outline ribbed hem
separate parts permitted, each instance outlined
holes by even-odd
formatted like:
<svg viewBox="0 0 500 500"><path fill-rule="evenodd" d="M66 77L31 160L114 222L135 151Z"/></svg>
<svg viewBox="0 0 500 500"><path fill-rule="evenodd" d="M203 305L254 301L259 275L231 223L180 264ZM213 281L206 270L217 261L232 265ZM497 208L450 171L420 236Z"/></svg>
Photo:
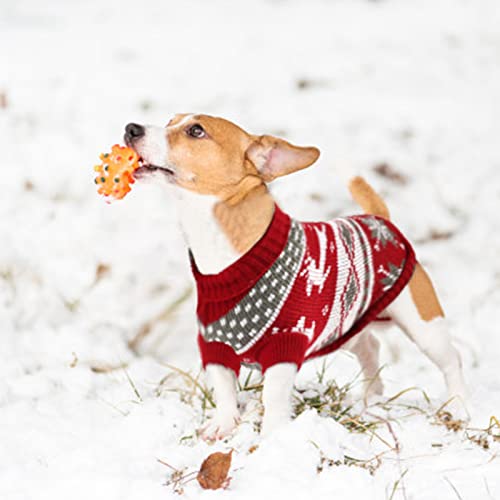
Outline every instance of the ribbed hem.
<svg viewBox="0 0 500 500"><path fill-rule="evenodd" d="M298 370L304 361L305 353L308 346L308 339L305 335L298 333L280 333L272 335L266 343L260 348L255 357L257 361L261 366L263 375L269 367L277 364L287 362L296 363Z"/></svg>
<svg viewBox="0 0 500 500"><path fill-rule="evenodd" d="M238 377L240 368L240 361L238 356L231 347L221 342L206 342L200 334L199 334L197 339L202 361L203 369L209 364L218 364L233 370Z"/></svg>
<svg viewBox="0 0 500 500"><path fill-rule="evenodd" d="M287 241L291 224L290 217L286 214L275 204L274 214L271 222L263 237L246 253L228 267L218 274L202 274L198 269L191 252L190 256L192 271L197 284L198 296L203 297L203 301L218 301L231 299L245 292L262 277L283 250Z"/></svg>

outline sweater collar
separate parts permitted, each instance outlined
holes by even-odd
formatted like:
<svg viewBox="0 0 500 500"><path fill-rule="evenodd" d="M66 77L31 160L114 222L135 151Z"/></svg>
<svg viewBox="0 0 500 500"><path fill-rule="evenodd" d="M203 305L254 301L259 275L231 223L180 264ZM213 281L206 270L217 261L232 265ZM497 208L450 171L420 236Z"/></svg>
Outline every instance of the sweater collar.
<svg viewBox="0 0 500 500"><path fill-rule="evenodd" d="M280 254L285 246L288 238L291 222L290 217L286 214L275 204L273 217L269 226L263 236L255 245L232 264L219 273L215 274L203 274L198 270L193 255L189 252L192 270L197 286L198 296L202 295L205 301L216 300L223 300L233 298L243 293L253 286L268 269Z"/></svg>

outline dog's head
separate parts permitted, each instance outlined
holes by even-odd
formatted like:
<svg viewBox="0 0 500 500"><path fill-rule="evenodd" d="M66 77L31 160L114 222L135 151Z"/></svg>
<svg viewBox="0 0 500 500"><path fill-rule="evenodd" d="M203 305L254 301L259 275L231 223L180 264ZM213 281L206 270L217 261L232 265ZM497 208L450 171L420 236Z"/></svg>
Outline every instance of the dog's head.
<svg viewBox="0 0 500 500"><path fill-rule="evenodd" d="M312 147L301 147L295 146L282 139L266 135L256 136L249 134L236 125L224 119L206 115L178 114L165 127L147 126L131 123L126 126L125 143L136 151L141 158L141 167L135 172L135 177L141 178L156 172L175 185L202 194L214 195L223 200L228 200L242 192L279 177L307 167L316 161L319 155L319 149Z"/></svg>

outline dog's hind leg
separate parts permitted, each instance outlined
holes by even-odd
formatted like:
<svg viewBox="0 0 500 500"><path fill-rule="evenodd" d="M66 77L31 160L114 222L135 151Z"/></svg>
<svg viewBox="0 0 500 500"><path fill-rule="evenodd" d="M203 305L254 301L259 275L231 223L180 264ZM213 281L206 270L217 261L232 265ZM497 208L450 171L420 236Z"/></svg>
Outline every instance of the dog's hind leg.
<svg viewBox="0 0 500 500"><path fill-rule="evenodd" d="M444 376L450 398L458 398L463 403L466 398L467 392L462 372L460 356L452 344L447 323L431 282L429 278L421 266L417 263L417 268L410 283L387 309L390 316L407 335L421 350L441 371Z"/></svg>
<svg viewBox="0 0 500 500"><path fill-rule="evenodd" d="M380 342L373 334L370 329L364 329L346 344L345 348L354 354L360 363L364 378L364 398L367 399L373 395L379 395L383 394L383 384L379 372L379 358Z"/></svg>

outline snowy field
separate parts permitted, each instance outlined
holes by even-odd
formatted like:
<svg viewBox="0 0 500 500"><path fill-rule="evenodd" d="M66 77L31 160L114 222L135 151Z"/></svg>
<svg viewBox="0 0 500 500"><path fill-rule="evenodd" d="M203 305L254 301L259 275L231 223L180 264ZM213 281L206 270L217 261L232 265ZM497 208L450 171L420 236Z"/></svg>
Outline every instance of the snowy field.
<svg viewBox="0 0 500 500"><path fill-rule="evenodd" d="M0 0L0 500L67 499L265 498L408 499L500 499L500 443L492 416L500 417L500 220L500 18L498 0L312 0L224 1ZM471 392L469 429L450 430L434 416L446 397L440 373L396 330L385 339L383 351L385 398L363 409L357 363L344 351L302 367L296 397L309 402L297 420L262 442L255 429L260 421L258 389L242 391L243 422L229 440L210 445L195 436L211 410L199 387L205 387L195 341L195 306L187 258L169 196L158 186L136 185L127 199L109 206L96 196L92 169L99 153L121 140L124 125L131 121L165 124L174 112L203 112L227 117L253 133L270 133L323 150L317 166L273 184L273 193L283 208L298 219L319 219L357 211L345 188L345 166L363 175L383 194L398 225L415 244L418 256L431 272L451 322ZM234 449L228 489L204 492L196 481L165 486L172 473L158 458L187 473L197 470L208 453ZM334 378L340 387L352 385L334 418L314 409L314 391L325 392ZM151 331L129 349L129 343L149 323Z"/></svg>

